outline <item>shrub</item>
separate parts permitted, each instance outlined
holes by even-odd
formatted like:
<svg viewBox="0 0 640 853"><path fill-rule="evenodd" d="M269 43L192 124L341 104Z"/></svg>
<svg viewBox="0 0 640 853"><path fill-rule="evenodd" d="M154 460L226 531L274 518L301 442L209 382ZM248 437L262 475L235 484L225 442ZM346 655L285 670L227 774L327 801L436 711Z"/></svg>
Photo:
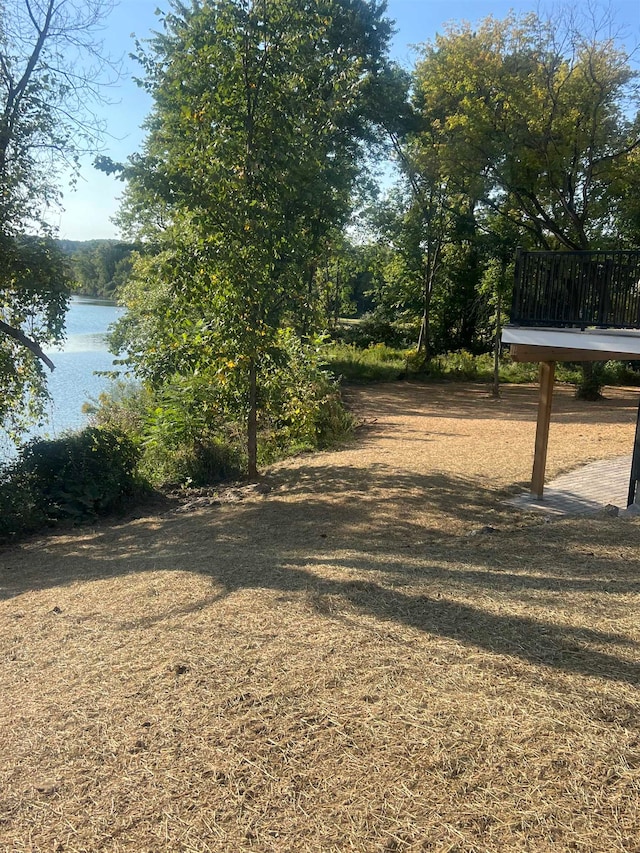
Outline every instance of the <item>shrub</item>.
<svg viewBox="0 0 640 853"><path fill-rule="evenodd" d="M640 362L636 361L625 362L617 361L607 361L604 366L604 375L606 384L613 385L628 385L635 386L640 385L640 373L638 369Z"/></svg>
<svg viewBox="0 0 640 853"><path fill-rule="evenodd" d="M575 395L577 399L589 401L596 401L602 399L602 390L605 384L604 367L603 363L593 362L585 362L582 367L582 371L580 379L576 385Z"/></svg>
<svg viewBox="0 0 640 853"><path fill-rule="evenodd" d="M315 420L316 434L316 446L320 449L326 449L341 443L352 436L354 427L354 419L344 406L339 393L335 388L327 393L318 409Z"/></svg>
<svg viewBox="0 0 640 853"><path fill-rule="evenodd" d="M244 418L246 414L246 372L241 364L227 365L222 370L214 363L211 370L185 375L174 375L160 388L116 385L111 393L102 395L91 411L94 423L123 429L141 449L139 472L155 487L194 485L203 486L241 477L246 467L246 439ZM326 446L344 439L352 430L351 419L342 406L338 388L319 363L320 341L302 341L291 329L281 329L271 350L265 352L259 366L259 399L258 432L259 462L265 464L294 453Z"/></svg>
<svg viewBox="0 0 640 853"><path fill-rule="evenodd" d="M356 321L348 322L338 326L333 332L333 336L336 340L346 344L352 344L360 348L381 344L394 348L403 349L414 346L418 338L420 326L420 321L401 318L391 320L374 311L365 314Z"/></svg>
<svg viewBox="0 0 640 853"><path fill-rule="evenodd" d="M339 389L327 371L322 368L324 347L322 340L303 342L291 329L280 330L278 341L278 358L265 361L261 367L261 409L259 417L259 455L261 463L267 463L284 456L328 446L343 440L352 432L352 422L342 405Z"/></svg>
<svg viewBox="0 0 640 853"><path fill-rule="evenodd" d="M209 435L197 441L168 442L163 440L154 441L145 445L139 468L141 474L154 486L163 487L205 486L239 478L242 474L244 468L241 450L231 442Z"/></svg>
<svg viewBox="0 0 640 853"><path fill-rule="evenodd" d="M91 400L83 405L83 412L88 415L92 425L116 430L125 434L135 443L139 442L142 434L148 410L152 403L152 393L141 384L137 382L117 381L112 383L108 390L101 393L97 399Z"/></svg>
<svg viewBox="0 0 640 853"><path fill-rule="evenodd" d="M140 476L154 487L194 485L201 486L239 477L243 468L242 457L234 431L223 423L213 386L203 377L194 376L184 377L174 376L162 388L155 391L139 383L117 383L87 408L94 425L122 430L140 450L138 469Z"/></svg>
<svg viewBox="0 0 640 853"><path fill-rule="evenodd" d="M67 434L56 440L34 439L22 448L17 459L3 469L0 479L0 534L24 532L62 521L81 522L117 510L143 486L135 474L139 453L134 443L120 431L87 426L83 431Z"/></svg>
<svg viewBox="0 0 640 853"><path fill-rule="evenodd" d="M443 375L448 378L466 381L476 380L480 378L482 374L481 365L478 357L466 350L459 351L450 353L445 356L441 356L434 360L439 361L440 363Z"/></svg>
<svg viewBox="0 0 640 853"><path fill-rule="evenodd" d="M369 346L363 349L352 344L337 343L326 346L323 355L326 366L333 375L348 382L363 383L378 381L391 381L407 377L407 373L411 372L410 361L416 355L414 351L395 349L385 344L380 343Z"/></svg>

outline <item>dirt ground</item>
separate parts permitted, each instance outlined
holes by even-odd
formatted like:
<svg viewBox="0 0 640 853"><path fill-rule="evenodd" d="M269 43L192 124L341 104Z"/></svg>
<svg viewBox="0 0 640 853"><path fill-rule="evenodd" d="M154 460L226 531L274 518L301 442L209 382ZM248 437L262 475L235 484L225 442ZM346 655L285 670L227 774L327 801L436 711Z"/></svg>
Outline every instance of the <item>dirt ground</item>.
<svg viewBox="0 0 640 853"><path fill-rule="evenodd" d="M273 466L257 487L236 486L91 528L33 538L0 553L0 851L292 851L640 851L640 624L640 521L605 516L551 519L510 508L503 499L527 486L535 435L536 388L508 385L496 402L481 385L399 383L349 391L349 401L361 422L354 444L333 452L305 456ZM611 389L601 404L580 403L562 386L555 394L548 463L549 477L595 459L631 452L639 390Z"/></svg>

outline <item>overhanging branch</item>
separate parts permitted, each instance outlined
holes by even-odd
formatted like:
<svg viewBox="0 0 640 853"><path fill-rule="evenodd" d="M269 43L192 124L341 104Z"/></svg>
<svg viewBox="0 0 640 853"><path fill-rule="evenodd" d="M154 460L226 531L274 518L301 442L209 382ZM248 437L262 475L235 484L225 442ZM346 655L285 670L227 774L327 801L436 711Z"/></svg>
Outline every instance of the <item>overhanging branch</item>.
<svg viewBox="0 0 640 853"><path fill-rule="evenodd" d="M38 343L28 337L20 330L15 328L1 320L0 321L0 331L17 341L31 351L53 371L56 367L53 363L43 351Z"/></svg>

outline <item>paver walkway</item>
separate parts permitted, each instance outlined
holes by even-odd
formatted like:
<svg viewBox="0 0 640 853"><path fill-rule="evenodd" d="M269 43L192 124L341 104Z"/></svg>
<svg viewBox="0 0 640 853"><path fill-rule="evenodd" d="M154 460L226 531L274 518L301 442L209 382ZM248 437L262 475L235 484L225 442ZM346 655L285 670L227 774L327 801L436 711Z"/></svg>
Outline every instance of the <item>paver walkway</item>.
<svg viewBox="0 0 640 853"><path fill-rule="evenodd" d="M554 514L577 514L601 511L606 505L615 505L622 511L626 510L631 466L631 454L610 459L597 461L560 476L545 485L543 500L538 499L528 493L509 500L509 504L523 508L538 510Z"/></svg>

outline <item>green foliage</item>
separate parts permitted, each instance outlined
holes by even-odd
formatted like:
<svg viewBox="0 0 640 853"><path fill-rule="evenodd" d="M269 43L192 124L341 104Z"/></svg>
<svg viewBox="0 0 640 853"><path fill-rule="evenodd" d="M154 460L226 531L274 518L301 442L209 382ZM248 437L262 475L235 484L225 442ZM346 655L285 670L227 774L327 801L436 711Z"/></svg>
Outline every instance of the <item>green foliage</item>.
<svg viewBox="0 0 640 853"><path fill-rule="evenodd" d="M322 368L322 341L305 343L291 330L280 330L277 358L270 357L260 365L260 413L258 423L261 462L266 462L294 453L328 446L333 442L344 440L350 434L351 422L341 403L337 387Z"/></svg>
<svg viewBox="0 0 640 853"><path fill-rule="evenodd" d="M141 384L120 382L114 384L109 391L101 394L98 400L85 408L95 425L123 432L139 451L138 473L141 478L155 487L194 485L208 485L239 476L242 469L242 456L238 448L237 436L227 429L211 404L216 395L209 392L205 383L192 376L189 380L176 376L172 383L168 383L156 392Z"/></svg>
<svg viewBox="0 0 640 853"><path fill-rule="evenodd" d="M134 253L140 250L140 245L110 240L94 240L78 243L71 254L71 270L76 290L84 295L109 298L116 298L120 289L124 286L131 271Z"/></svg>
<svg viewBox="0 0 640 853"><path fill-rule="evenodd" d="M242 370L234 371L226 364L226 369L176 374L155 389L149 385L116 385L110 393L104 393L90 410L94 423L123 430L141 450L140 474L155 486L178 485L205 485L239 477L246 470L247 460L237 413L245 398L242 386L244 375ZM290 454L327 446L350 435L351 421L341 403L337 387L320 368L320 342L304 343L290 330L279 330L277 346L266 352L258 370L259 389L258 454L262 464Z"/></svg>
<svg viewBox="0 0 640 853"><path fill-rule="evenodd" d="M318 317L316 275L334 232L346 222L364 140L371 138L390 27L379 4L362 0L326 0L302 5L295 0L266 0L262 4L219 0L189 7L176 2L163 18L163 30L139 56L146 75L143 84L155 99L144 150L125 169L128 186L121 222L138 235L154 242L154 257L138 259L123 298L129 312L112 339L141 377L157 388L177 376L205 375L228 413L246 427L249 476L255 477L259 408L272 392L258 385L269 380L270 365L290 356L279 352L282 331L290 328L305 336L312 334Z"/></svg>
<svg viewBox="0 0 640 853"><path fill-rule="evenodd" d="M454 25L427 46L414 74L414 103L427 129L418 133L438 149L442 172L471 200L480 219L496 212L515 223L522 233L544 248L588 249L616 238L614 223L616 212L615 180L630 159L639 134L633 111L638 105L636 79L628 54L594 31L593 23L575 16L545 20L534 14L518 17L512 14L502 21L489 17L474 28L468 24Z"/></svg>
<svg viewBox="0 0 640 853"><path fill-rule="evenodd" d="M491 262L495 248L479 230L473 216L468 212L474 205L460 194L448 191L448 182L433 184L435 178L430 170L425 174L417 173L421 163L418 146L414 140L402 151L404 167L409 172L402 179L411 189L401 188L392 192L369 217L378 236L377 251L373 256L370 294L375 305L372 315L385 323L388 330L372 334L370 342L381 341L397 347L416 345L428 356L462 348L476 349L486 343L486 299L480 294L480 284L486 265ZM407 331L412 328L410 339L390 334L401 322Z"/></svg>
<svg viewBox="0 0 640 853"><path fill-rule="evenodd" d="M314 418L317 446L319 450L329 449L342 444L353 437L354 421L353 417L343 404L339 390L334 386L325 384L324 392L318 399L318 404Z"/></svg>
<svg viewBox="0 0 640 853"><path fill-rule="evenodd" d="M499 381L505 383L534 383L538 381L539 375L539 365L536 363L521 363L512 361L508 353L503 353L499 365ZM566 382L571 380L563 366L558 365L556 373L556 378L560 381ZM484 357L488 360L488 355Z"/></svg>
<svg viewBox="0 0 640 853"><path fill-rule="evenodd" d="M199 486L239 477L244 466L237 435L224 421L222 410L216 403L217 396L205 378L197 375L183 376L177 375L161 386L152 396L144 414L141 435L142 456L141 470L152 483L160 486L189 484Z"/></svg>
<svg viewBox="0 0 640 853"><path fill-rule="evenodd" d="M383 204L374 209L371 219L382 246L380 272L378 283L379 307L387 311L399 306L421 317L421 326L416 345L428 356L431 351L434 295L442 288L442 269L447 250L455 239L458 201L449 191L447 176L443 173L436 153L437 149L427 141L420 147L411 138L404 144L392 134L395 149L403 175L397 187L388 194Z"/></svg>
<svg viewBox="0 0 640 853"><path fill-rule="evenodd" d="M121 432L128 436L135 444L139 444L139 439L142 434L147 410L152 404L152 395L142 384L134 382L117 381L112 383L108 391L102 392L97 399L86 402L83 406L83 413L88 415L92 424L104 428Z"/></svg>
<svg viewBox="0 0 640 853"><path fill-rule="evenodd" d="M596 401L602 399L602 392L605 382L605 372L603 363L593 362L585 362L582 367L581 375L576 384L576 389L575 394L576 398L589 401Z"/></svg>
<svg viewBox="0 0 640 853"><path fill-rule="evenodd" d="M42 416L47 396L42 348L58 345L64 337L64 319L70 294L68 270L63 257L50 239L31 237L2 235L0 223L0 420L10 433L17 434Z"/></svg>
<svg viewBox="0 0 640 853"><path fill-rule="evenodd" d="M609 361L604 364L603 372L606 385L624 385L635 386L640 385L640 362L636 361L629 362Z"/></svg>
<svg viewBox="0 0 640 853"><path fill-rule="evenodd" d="M363 345L381 342L400 348L414 343L430 355L464 351L480 353L495 345L496 388L501 325L508 317L515 247L557 249L633 245L640 233L640 147L639 78L629 55L604 31L610 23L605 16L600 24L579 10L547 19L535 14L451 25L423 48L411 80L410 111L390 135L400 177L395 187L369 211L369 224L377 239L370 262L371 314L382 322L367 335L367 323L360 329L336 330L333 337ZM399 320L422 324L419 336L410 342L392 334ZM458 365L461 374L472 376L476 367Z"/></svg>
<svg viewBox="0 0 640 853"><path fill-rule="evenodd" d="M135 472L139 454L133 442L120 431L90 427L55 440L34 439L22 448L17 459L2 470L0 477L0 535L31 531L41 526L63 522L82 522L121 508L141 487Z"/></svg>
<svg viewBox="0 0 640 853"><path fill-rule="evenodd" d="M18 1L0 4L0 422L9 417L9 431L16 433L41 416L47 388L42 364L53 367L43 348L60 342L69 292L69 274L60 252L52 241L51 213L60 205L59 170L77 167L79 154L96 146L101 132L93 108L99 99L100 83L104 80L105 64L93 36L111 5L110 0L79 2L72 0Z"/></svg>
<svg viewBox="0 0 640 853"><path fill-rule="evenodd" d="M323 351L323 360L331 374L345 382L364 383L414 378L425 380L477 381L492 382L494 365L492 353L474 354L467 350L461 350L435 356L425 362L424 355L413 349L394 348L383 344L374 344L363 348L352 344L336 342L326 345ZM608 362L596 368L596 376L599 390L604 385L640 385L640 370L628 363ZM518 363L511 360L508 353L503 353L499 366L499 380L505 383L527 383L538 382L538 363ZM582 377L580 364L558 364L556 371L557 381L578 385Z"/></svg>
<svg viewBox="0 0 640 853"><path fill-rule="evenodd" d="M332 337L338 342L353 345L361 349L379 344L383 344L398 349L408 348L416 342L419 331L419 320L408 320L401 316L391 319L388 312L380 310L364 314L357 321L340 323L333 331Z"/></svg>
<svg viewBox="0 0 640 853"><path fill-rule="evenodd" d="M383 343L373 344L365 348L360 348L354 344L334 343L326 347L323 354L327 367L335 377L345 382L364 383L379 381L391 381L403 378L414 371L411 366L415 364L412 358L416 350L396 349Z"/></svg>
<svg viewBox="0 0 640 853"><path fill-rule="evenodd" d="M487 374L488 369L487 356L475 356L465 349L442 356L438 356L430 362L429 371L431 376L440 376L444 378L465 381L472 381L489 378Z"/></svg>
<svg viewBox="0 0 640 853"><path fill-rule="evenodd" d="M368 287L367 260L361 247L353 245L341 235L337 235L327 246L326 255L316 271L315 280L317 309L319 324L325 324L327 328L333 331L339 323L340 318L352 316L367 303L366 291Z"/></svg>
<svg viewBox="0 0 640 853"><path fill-rule="evenodd" d="M236 443L226 443L223 439L209 435L195 441L178 443L172 440L167 446L161 440L156 438L150 444L145 446L139 469L141 474L153 485L158 488L214 485L226 481L239 479L243 475L244 468L241 450Z"/></svg>
<svg viewBox="0 0 640 853"><path fill-rule="evenodd" d="M602 399L605 386L629 385L634 386L640 385L640 362L636 361L629 362L610 361L606 362L568 363L556 366L556 374L560 381L564 381L576 385L576 398L581 399L595 401Z"/></svg>

